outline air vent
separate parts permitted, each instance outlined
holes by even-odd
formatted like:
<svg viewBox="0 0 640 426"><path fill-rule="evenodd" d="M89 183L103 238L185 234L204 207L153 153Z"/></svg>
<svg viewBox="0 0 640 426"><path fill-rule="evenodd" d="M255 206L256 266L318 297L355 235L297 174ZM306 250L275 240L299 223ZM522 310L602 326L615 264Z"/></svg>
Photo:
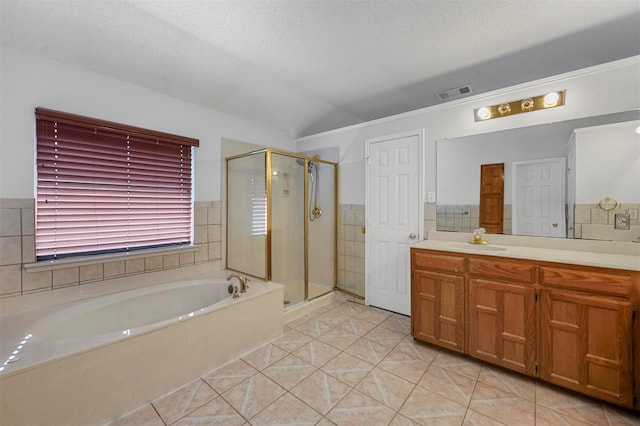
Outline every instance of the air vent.
<svg viewBox="0 0 640 426"><path fill-rule="evenodd" d="M472 94L473 92L472 88L468 85L464 85L459 87L450 89L436 93L437 98L441 101L445 101L450 100L464 96Z"/></svg>

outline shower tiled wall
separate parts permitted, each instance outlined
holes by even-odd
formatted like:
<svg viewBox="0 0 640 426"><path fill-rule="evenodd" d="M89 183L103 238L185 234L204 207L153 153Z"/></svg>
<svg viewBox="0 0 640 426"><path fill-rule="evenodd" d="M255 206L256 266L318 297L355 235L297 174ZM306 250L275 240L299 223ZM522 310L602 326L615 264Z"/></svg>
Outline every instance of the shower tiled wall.
<svg viewBox="0 0 640 426"><path fill-rule="evenodd" d="M352 204L339 204L338 238L338 287L347 291L358 295L364 297L365 247L365 235L363 232L365 225L365 206Z"/></svg>
<svg viewBox="0 0 640 426"><path fill-rule="evenodd" d="M0 199L0 297L14 296L76 285L189 266L201 263L217 261L221 259L221 201L196 202L194 212L194 243L200 246L197 251L159 255L152 255L128 260L104 261L65 268L33 272L27 272L22 265L35 262L35 212L33 199Z"/></svg>

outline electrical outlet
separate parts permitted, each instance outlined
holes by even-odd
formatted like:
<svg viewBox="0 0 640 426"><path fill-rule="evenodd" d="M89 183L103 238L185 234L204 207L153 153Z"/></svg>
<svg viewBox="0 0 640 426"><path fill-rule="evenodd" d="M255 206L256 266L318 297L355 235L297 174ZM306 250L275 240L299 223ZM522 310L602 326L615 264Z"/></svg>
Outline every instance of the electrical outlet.
<svg viewBox="0 0 640 426"><path fill-rule="evenodd" d="M638 220L638 209L629 209L628 212L631 220Z"/></svg>

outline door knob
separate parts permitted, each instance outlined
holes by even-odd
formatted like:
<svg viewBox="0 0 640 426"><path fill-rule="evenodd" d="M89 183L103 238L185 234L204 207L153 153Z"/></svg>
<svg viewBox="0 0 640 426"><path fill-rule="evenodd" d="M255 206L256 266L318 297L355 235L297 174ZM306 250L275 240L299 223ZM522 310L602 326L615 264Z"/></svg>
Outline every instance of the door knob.
<svg viewBox="0 0 640 426"><path fill-rule="evenodd" d="M557 224L559 223L555 222L551 224L553 225L552 226L555 228L559 225Z"/></svg>
<svg viewBox="0 0 640 426"><path fill-rule="evenodd" d="M409 236L410 239L416 239L416 235L415 233L411 233Z"/></svg>

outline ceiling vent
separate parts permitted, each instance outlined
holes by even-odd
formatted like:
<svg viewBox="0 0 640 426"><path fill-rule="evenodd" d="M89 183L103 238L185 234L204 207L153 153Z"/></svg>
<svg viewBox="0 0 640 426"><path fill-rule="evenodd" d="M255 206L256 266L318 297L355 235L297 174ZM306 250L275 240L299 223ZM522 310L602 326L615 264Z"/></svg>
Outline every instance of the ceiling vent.
<svg viewBox="0 0 640 426"><path fill-rule="evenodd" d="M459 87L450 89L436 93L438 100L443 101L453 100L454 99L472 94L473 92L472 88L468 85L464 85Z"/></svg>

